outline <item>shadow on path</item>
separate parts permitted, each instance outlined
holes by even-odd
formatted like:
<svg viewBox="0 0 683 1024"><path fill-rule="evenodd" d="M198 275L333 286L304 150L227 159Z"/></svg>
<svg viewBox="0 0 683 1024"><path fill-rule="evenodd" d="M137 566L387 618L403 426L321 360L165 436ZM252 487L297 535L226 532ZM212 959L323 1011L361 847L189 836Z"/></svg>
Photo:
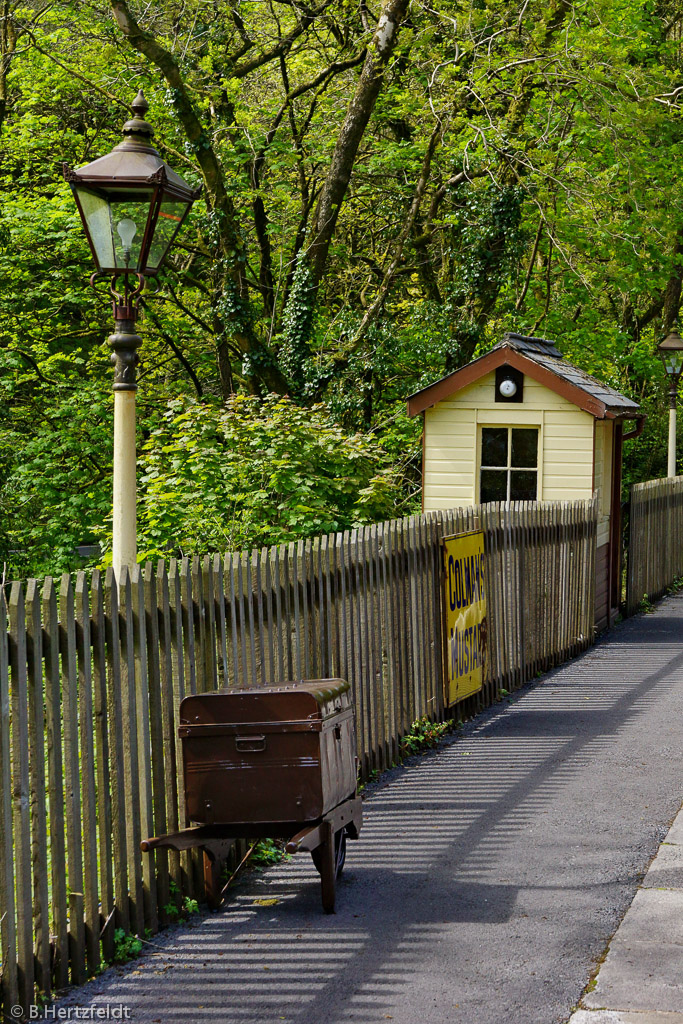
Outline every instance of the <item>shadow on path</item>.
<svg viewBox="0 0 683 1024"><path fill-rule="evenodd" d="M226 910L172 936L155 940L161 948L134 968L102 977L61 1003L122 1003L131 1007L133 1021L322 1024L392 1020L402 1024L454 1021L464 1024L549 1024L565 1020L587 981L593 959L602 952L682 797L678 760L683 738L683 599L670 598L652 615L630 620L580 658L480 716L448 746L388 775L365 803L366 823L359 843L349 844L346 870L338 892L338 914L328 918L320 914L318 878L309 860L299 857L240 885Z"/></svg>

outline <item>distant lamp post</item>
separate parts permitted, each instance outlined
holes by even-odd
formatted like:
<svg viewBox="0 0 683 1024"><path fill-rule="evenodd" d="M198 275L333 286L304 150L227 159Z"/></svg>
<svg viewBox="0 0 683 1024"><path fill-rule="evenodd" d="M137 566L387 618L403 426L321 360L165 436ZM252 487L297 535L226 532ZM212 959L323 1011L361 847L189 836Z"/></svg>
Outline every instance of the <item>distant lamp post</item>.
<svg viewBox="0 0 683 1024"><path fill-rule="evenodd" d="M683 338L675 331L671 331L667 337L657 346L667 375L669 379L669 410L668 467L668 477L676 477L676 435L677 401L678 386L683 365Z"/></svg>
<svg viewBox="0 0 683 1024"><path fill-rule="evenodd" d="M145 119L148 106L141 89L132 105L134 117L123 125L123 141L108 154L76 170L64 165L64 177L71 186L97 269L90 280L93 285L98 277L111 276L115 333L108 338L114 367L113 565L117 580L122 566L135 564L137 555L136 532L136 475L135 406L137 350L142 341L135 331L139 297L147 278L158 273L177 233L201 189L193 189L163 161L152 143L153 129Z"/></svg>

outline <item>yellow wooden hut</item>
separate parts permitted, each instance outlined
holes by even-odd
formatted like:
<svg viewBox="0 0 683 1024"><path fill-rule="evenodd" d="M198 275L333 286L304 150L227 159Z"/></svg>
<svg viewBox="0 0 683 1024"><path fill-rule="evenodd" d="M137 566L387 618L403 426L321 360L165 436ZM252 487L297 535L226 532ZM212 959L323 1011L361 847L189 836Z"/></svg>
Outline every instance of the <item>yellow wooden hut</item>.
<svg viewBox="0 0 683 1024"><path fill-rule="evenodd" d="M599 514L596 593L596 622L600 628L608 624L619 599L621 466L623 439L640 434L644 420L636 403L565 360L554 342L507 333L491 351L408 398L409 415L423 414L423 510L452 508L493 501L538 500L551 501L589 499L596 490L599 496ZM624 433L624 422L636 420L636 428Z"/></svg>

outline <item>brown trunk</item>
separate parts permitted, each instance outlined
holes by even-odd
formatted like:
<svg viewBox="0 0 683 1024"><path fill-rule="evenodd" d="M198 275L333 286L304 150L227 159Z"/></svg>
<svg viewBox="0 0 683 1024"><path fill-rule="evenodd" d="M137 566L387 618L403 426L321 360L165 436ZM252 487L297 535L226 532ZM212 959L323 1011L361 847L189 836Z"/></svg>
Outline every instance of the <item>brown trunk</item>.
<svg viewBox="0 0 683 1024"><path fill-rule="evenodd" d="M254 372L269 390L282 394L288 392L287 383L270 349L256 336L250 323L248 287L244 271L246 260L242 258L244 247L237 221L234 205L226 187L223 169L192 103L179 68L172 54L159 44L151 34L141 29L124 0L110 0L117 25L133 47L148 58L161 72L171 88L176 113L196 156L204 181L206 202L213 216L216 242L220 255L228 266L224 291L240 307L233 311L232 338L239 351L248 357ZM221 375L221 387L225 389L226 381Z"/></svg>
<svg viewBox="0 0 683 1024"><path fill-rule="evenodd" d="M662 332L667 335L677 323L681 300L681 290L683 278L683 236L680 230L676 237L673 250L673 264L671 273L665 289L662 316Z"/></svg>
<svg viewBox="0 0 683 1024"><path fill-rule="evenodd" d="M315 286L319 284L324 274L331 242L334 236L338 216L347 191L358 149L381 88L387 64L395 48L401 24L405 16L409 0L387 0L368 50L355 94L350 104L335 146L331 164L313 218L312 241L308 249L308 256Z"/></svg>
<svg viewBox="0 0 683 1024"><path fill-rule="evenodd" d="M7 112L8 101L7 86L7 78L12 58L16 51L17 38L11 15L9 0L4 0L0 6L1 17L0 32L0 131L1 133Z"/></svg>

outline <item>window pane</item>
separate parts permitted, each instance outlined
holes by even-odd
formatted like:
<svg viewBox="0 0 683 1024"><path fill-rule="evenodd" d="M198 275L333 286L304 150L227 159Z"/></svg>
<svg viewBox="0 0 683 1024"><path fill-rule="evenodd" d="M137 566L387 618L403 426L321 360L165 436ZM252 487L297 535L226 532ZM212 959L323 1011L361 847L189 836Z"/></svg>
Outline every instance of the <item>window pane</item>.
<svg viewBox="0 0 683 1024"><path fill-rule="evenodd" d="M481 470L480 503L503 501L507 501L507 471L503 470Z"/></svg>
<svg viewBox="0 0 683 1024"><path fill-rule="evenodd" d="M537 500L537 472L528 470L516 471L511 471L511 493L510 498L513 501L526 500Z"/></svg>
<svg viewBox="0 0 683 1024"><path fill-rule="evenodd" d="M507 466L508 428L482 428L482 449L481 466ZM498 499L486 499L489 500L500 500Z"/></svg>
<svg viewBox="0 0 683 1024"><path fill-rule="evenodd" d="M512 442L511 465L514 467L537 467L538 429L524 429L512 428Z"/></svg>

